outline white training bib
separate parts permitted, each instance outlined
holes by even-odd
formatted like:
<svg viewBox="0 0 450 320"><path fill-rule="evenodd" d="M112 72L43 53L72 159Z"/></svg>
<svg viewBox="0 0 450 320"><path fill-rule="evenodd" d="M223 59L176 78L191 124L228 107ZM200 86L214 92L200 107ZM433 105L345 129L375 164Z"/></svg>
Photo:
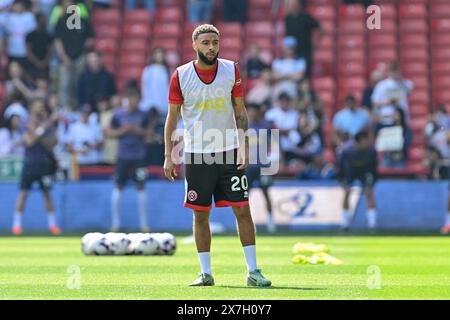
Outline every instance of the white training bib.
<svg viewBox="0 0 450 320"><path fill-rule="evenodd" d="M208 153L221 152L238 148L237 134L233 108L231 97L231 92L235 83L235 62L223 59L218 59L218 64L215 77L210 84L204 83L200 78L194 66L194 60L177 68L179 83L184 100L181 111L184 125L184 144L185 152L194 153Z"/></svg>

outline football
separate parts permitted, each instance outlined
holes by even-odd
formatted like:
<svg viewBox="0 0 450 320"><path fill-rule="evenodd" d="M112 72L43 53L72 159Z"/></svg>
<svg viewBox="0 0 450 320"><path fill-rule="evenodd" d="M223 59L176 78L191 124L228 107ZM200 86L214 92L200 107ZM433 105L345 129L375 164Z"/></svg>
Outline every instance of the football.
<svg viewBox="0 0 450 320"><path fill-rule="evenodd" d="M137 235L131 236L132 240L132 246L131 244L133 254L138 255L154 255L158 253L159 251L159 245L157 241L153 238L151 234L141 234Z"/></svg>
<svg viewBox="0 0 450 320"><path fill-rule="evenodd" d="M102 237L95 237L91 240L88 242L87 249L88 254L95 255L107 255L112 254L112 242L109 240L103 235Z"/></svg>
<svg viewBox="0 0 450 320"><path fill-rule="evenodd" d="M82 252L86 255L92 255L93 253L92 251L93 247L89 245L91 242L97 239L99 239L103 237L103 234L101 233L96 232L94 233L89 233L83 236L81 240L81 248Z"/></svg>
<svg viewBox="0 0 450 320"><path fill-rule="evenodd" d="M158 254L162 255L172 255L175 253L176 249L176 240L174 236L172 234L168 233L158 233L160 234L156 234L153 236L157 239L159 246Z"/></svg>
<svg viewBox="0 0 450 320"><path fill-rule="evenodd" d="M114 255L123 255L130 254L132 251L131 245L131 241L127 235L128 234L122 233L108 233L104 236L112 243L111 252Z"/></svg>

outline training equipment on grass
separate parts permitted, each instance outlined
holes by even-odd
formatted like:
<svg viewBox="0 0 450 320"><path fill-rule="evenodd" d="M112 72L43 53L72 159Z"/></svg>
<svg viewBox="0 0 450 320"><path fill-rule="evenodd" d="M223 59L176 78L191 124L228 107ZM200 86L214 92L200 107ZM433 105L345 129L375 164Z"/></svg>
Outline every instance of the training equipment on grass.
<svg viewBox="0 0 450 320"><path fill-rule="evenodd" d="M329 252L329 248L324 244L306 243L297 243L293 246L292 250L294 254L312 254L324 252Z"/></svg>
<svg viewBox="0 0 450 320"><path fill-rule="evenodd" d="M94 233L89 233L82 237L81 242L81 250L86 255L169 255L173 255L176 251L176 237L169 233L132 233L128 234L122 233L111 233L104 234L96 232Z"/></svg>

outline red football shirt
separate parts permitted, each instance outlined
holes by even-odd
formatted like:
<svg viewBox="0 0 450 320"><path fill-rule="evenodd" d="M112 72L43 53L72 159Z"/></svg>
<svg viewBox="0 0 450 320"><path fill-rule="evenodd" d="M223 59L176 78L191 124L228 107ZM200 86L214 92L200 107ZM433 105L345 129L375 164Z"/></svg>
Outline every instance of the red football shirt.
<svg viewBox="0 0 450 320"><path fill-rule="evenodd" d="M175 70L171 77L169 92L169 104L182 104L184 101L179 83L177 70ZM203 82L208 83L212 82L216 74L218 64L216 61L215 67L211 69L200 69L195 63L194 65L197 73ZM236 62L235 65L235 83L231 93L234 98L240 97L244 97L242 82L239 69Z"/></svg>

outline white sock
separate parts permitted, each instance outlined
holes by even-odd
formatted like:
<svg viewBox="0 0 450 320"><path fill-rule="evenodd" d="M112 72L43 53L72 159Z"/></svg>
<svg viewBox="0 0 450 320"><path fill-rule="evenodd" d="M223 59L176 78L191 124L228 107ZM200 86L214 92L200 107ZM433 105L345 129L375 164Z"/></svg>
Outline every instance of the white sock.
<svg viewBox="0 0 450 320"><path fill-rule="evenodd" d="M201 268L201 273L204 274L206 273L207 274L211 275L211 261L210 252L199 252L198 255L199 260Z"/></svg>
<svg viewBox="0 0 450 320"><path fill-rule="evenodd" d="M446 223L444 224L449 225L450 225L450 211L448 211L446 217Z"/></svg>
<svg viewBox="0 0 450 320"><path fill-rule="evenodd" d="M377 212L376 214L376 209L372 208L370 209L368 209L366 213L367 219L367 221L369 228L374 228L376 225L376 218Z"/></svg>
<svg viewBox="0 0 450 320"><path fill-rule="evenodd" d="M22 225L22 213L16 211L15 213L14 211L13 220L13 227L21 227Z"/></svg>
<svg viewBox="0 0 450 320"><path fill-rule="evenodd" d="M48 227L50 228L52 226L56 225L55 213L53 212L48 212L47 215Z"/></svg>
<svg viewBox="0 0 450 320"><path fill-rule="evenodd" d="M350 222L350 212L348 210L344 210L342 213L342 226L344 227L348 227Z"/></svg>
<svg viewBox="0 0 450 320"><path fill-rule="evenodd" d="M256 246L254 245L250 245L248 246L244 246L243 249L246 262L247 266L248 272L251 272L257 269L256 258Z"/></svg>
<svg viewBox="0 0 450 320"><path fill-rule="evenodd" d="M148 227L147 222L147 196L145 191L138 191L138 208L140 223L141 228Z"/></svg>
<svg viewBox="0 0 450 320"><path fill-rule="evenodd" d="M115 188L112 193L111 201L112 221L112 227L118 228L120 225L120 209L121 203L122 193L119 189Z"/></svg>

